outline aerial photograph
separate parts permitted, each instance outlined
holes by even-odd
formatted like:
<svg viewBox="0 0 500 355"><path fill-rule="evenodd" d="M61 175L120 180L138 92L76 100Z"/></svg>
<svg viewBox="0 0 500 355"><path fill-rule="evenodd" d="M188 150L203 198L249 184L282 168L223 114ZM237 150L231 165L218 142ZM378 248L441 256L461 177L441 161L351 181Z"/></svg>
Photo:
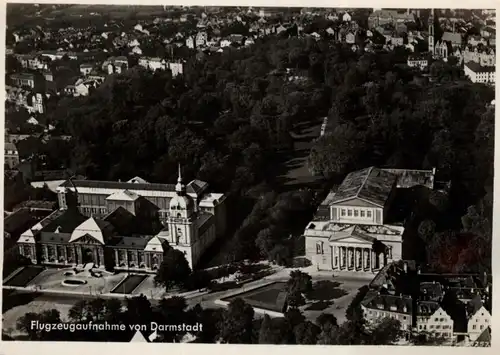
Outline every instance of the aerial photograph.
<svg viewBox="0 0 500 355"><path fill-rule="evenodd" d="M2 317L2 341L158 342L181 343L491 347L492 313L492 243L496 42L496 12L491 9L226 7L7 3L6 8Z"/></svg>

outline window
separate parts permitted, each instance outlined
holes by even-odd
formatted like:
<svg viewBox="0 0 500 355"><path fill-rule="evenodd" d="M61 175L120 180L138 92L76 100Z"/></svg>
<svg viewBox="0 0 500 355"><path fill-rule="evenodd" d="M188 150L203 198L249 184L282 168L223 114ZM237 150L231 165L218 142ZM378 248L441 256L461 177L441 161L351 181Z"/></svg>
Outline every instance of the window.
<svg viewBox="0 0 500 355"><path fill-rule="evenodd" d="M316 247L317 254L323 254L323 247L322 243L318 243L317 242Z"/></svg>
<svg viewBox="0 0 500 355"><path fill-rule="evenodd" d="M349 209L346 211L348 212L348 216L351 217L352 215L352 211L353 210Z"/></svg>
<svg viewBox="0 0 500 355"><path fill-rule="evenodd" d="M475 329L476 329L477 326L475 325L474 324L472 328Z"/></svg>
<svg viewBox="0 0 500 355"><path fill-rule="evenodd" d="M358 212L359 214L358 210L354 210L354 217L358 217Z"/></svg>
<svg viewBox="0 0 500 355"><path fill-rule="evenodd" d="M360 217L365 217L365 212L366 211L362 210L360 212Z"/></svg>
<svg viewBox="0 0 500 355"><path fill-rule="evenodd" d="M371 211L367 211L367 217L370 218L372 217L372 212Z"/></svg>
<svg viewBox="0 0 500 355"><path fill-rule="evenodd" d="M444 318L440 318L440 321L443 322L444 320Z"/></svg>
<svg viewBox="0 0 500 355"><path fill-rule="evenodd" d="M435 326L431 325L429 327L430 329L434 329L432 328Z"/></svg>
<svg viewBox="0 0 500 355"><path fill-rule="evenodd" d="M347 210L343 209L341 211L341 216L346 216L346 211Z"/></svg>
<svg viewBox="0 0 500 355"><path fill-rule="evenodd" d="M403 320L406 320L407 318L407 316L403 316Z"/></svg>
<svg viewBox="0 0 500 355"><path fill-rule="evenodd" d="M440 329L442 327L440 325L436 325L436 329Z"/></svg>
<svg viewBox="0 0 500 355"><path fill-rule="evenodd" d="M481 330L485 327L483 325L480 325L480 330Z"/></svg>
<svg viewBox="0 0 500 355"><path fill-rule="evenodd" d="M437 318L435 318L434 321L437 322L440 320Z"/></svg>

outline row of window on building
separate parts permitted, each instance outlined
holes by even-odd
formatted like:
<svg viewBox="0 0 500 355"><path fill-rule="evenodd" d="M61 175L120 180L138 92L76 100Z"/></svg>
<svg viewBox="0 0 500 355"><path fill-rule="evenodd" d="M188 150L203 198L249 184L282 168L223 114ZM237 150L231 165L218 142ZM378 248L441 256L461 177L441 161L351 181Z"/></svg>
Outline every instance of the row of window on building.
<svg viewBox="0 0 500 355"><path fill-rule="evenodd" d="M372 216L372 211L370 210L347 209L346 209L341 209L341 216L343 217L347 216L348 217L357 217L366 218L364 217L371 218Z"/></svg>

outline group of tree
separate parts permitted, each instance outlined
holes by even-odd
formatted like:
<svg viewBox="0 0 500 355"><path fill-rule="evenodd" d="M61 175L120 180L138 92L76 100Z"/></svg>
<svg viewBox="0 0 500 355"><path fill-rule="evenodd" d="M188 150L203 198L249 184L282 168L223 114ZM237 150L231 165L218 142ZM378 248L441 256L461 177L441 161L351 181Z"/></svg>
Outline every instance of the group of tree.
<svg viewBox="0 0 500 355"><path fill-rule="evenodd" d="M424 81L414 69L406 67L407 53L399 51L370 53L326 40L280 36L259 38L251 48L228 49L222 53L191 56L184 65L184 74L174 78L169 72L151 72L135 67L123 73L109 76L103 84L88 96L61 100L46 120L73 137L71 149L60 149L59 161L68 161L72 170L90 179L117 180L139 175L150 181L166 183L175 179L177 163L184 165L186 179L197 178L207 181L214 190L226 191L235 196L235 203L258 185L268 183L273 191L277 185L278 148L286 147L290 130L313 119L328 115L330 130L318 140L309 157L310 171L328 177L343 177L351 170L373 165L402 168L437 168L439 180L452 181L446 213L458 221L469 206L476 205L485 193L484 186L492 185L492 138L487 138L493 123L485 108L494 97L493 90L483 85L467 83L460 79ZM248 219L238 232L234 259L258 255L281 263L290 256L287 238L292 232L287 224L298 210L309 210L307 198L303 198L303 208L290 208L278 203L267 216L256 207L255 214L264 217L263 223ZM259 193L254 202L272 207L274 199Z"/></svg>
<svg viewBox="0 0 500 355"><path fill-rule="evenodd" d="M25 334L32 340L65 341L129 341L135 333L135 328L129 326L140 324L149 325L151 321L160 324L202 324L201 331L194 331L195 342L208 343L257 344L334 344L342 345L359 344L392 344L400 338L399 321L390 318L384 319L378 324L369 327L360 321L348 321L340 325L332 314L322 314L313 322L307 319L297 307L291 307L286 311L283 318L271 318L267 315L262 318L256 317L254 309L240 298L231 301L226 309L204 309L198 304L190 308L183 297L174 297L161 300L157 305L153 305L143 295L125 300L124 304L118 299L97 299L80 301L69 310L68 317L69 323L78 324L125 324L125 330L72 330L47 331L40 328L42 324L54 324L61 323L61 314L56 310L47 310L40 313L27 313L17 320L17 329ZM181 342L187 332L159 332L156 342ZM39 321L40 327L32 327L32 321ZM146 337L151 332L146 332Z"/></svg>

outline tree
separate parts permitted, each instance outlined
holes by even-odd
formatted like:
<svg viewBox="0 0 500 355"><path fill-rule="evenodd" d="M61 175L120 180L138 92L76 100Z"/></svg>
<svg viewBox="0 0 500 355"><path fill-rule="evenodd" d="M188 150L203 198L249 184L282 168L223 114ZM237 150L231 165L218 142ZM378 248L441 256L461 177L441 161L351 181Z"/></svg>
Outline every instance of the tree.
<svg viewBox="0 0 500 355"><path fill-rule="evenodd" d="M308 160L309 169L315 174L320 174L325 176L329 176L333 174L345 174L352 166L359 156L363 148L363 139L353 126L348 124L337 126L332 133L327 133L318 139L316 141L310 152Z"/></svg>
<svg viewBox="0 0 500 355"><path fill-rule="evenodd" d="M387 317L381 320L380 323L375 326L371 332L369 342L373 345L390 345L394 343L398 340L401 335L401 324L399 320Z"/></svg>
<svg viewBox="0 0 500 355"><path fill-rule="evenodd" d="M307 345L312 345L317 343L318 339L318 335L320 334L320 330L318 326L309 321L301 323L294 327L294 332L295 340L296 344Z"/></svg>
<svg viewBox="0 0 500 355"><path fill-rule="evenodd" d="M229 303L227 311L224 314L220 327L220 337L223 343L246 344L251 344L253 339L253 327L254 311L252 307L239 298L237 298Z"/></svg>
<svg viewBox="0 0 500 355"><path fill-rule="evenodd" d="M346 310L346 318L350 321L354 321L363 320L364 318L363 312L361 308L361 302L369 291L369 287L367 286L362 286L358 291L356 295L353 299L349 305Z"/></svg>
<svg viewBox="0 0 500 355"><path fill-rule="evenodd" d="M298 270L290 271L290 278L287 282L287 302L290 307L297 307L305 304L304 294L306 294L312 290L312 281L311 276Z"/></svg>
<svg viewBox="0 0 500 355"><path fill-rule="evenodd" d="M438 212L443 213L446 209L448 206L448 198L444 192L436 191L437 190L432 190L429 195L429 200L430 204L434 206Z"/></svg>
<svg viewBox="0 0 500 355"><path fill-rule="evenodd" d="M434 221L428 219L423 221L419 224L418 231L419 236L425 241L427 242L428 241L434 236L436 225Z"/></svg>
<svg viewBox="0 0 500 355"><path fill-rule="evenodd" d="M330 328L336 328L338 325L337 320L333 314L326 313L322 313L316 318L316 323L322 331L324 331Z"/></svg>
<svg viewBox="0 0 500 355"><path fill-rule="evenodd" d="M167 252L159 268L155 277L155 283L164 286L167 291L176 286L183 286L191 273L191 269L185 256L181 251L171 248Z"/></svg>
<svg viewBox="0 0 500 355"><path fill-rule="evenodd" d="M57 339L57 332L48 331L46 327L51 324L56 324L61 323L61 320L59 311L55 309L47 310L38 313L34 313L30 312L25 314L19 318L16 325L17 329L26 333L31 340L52 340ZM38 322L37 326L33 327L33 322Z"/></svg>

